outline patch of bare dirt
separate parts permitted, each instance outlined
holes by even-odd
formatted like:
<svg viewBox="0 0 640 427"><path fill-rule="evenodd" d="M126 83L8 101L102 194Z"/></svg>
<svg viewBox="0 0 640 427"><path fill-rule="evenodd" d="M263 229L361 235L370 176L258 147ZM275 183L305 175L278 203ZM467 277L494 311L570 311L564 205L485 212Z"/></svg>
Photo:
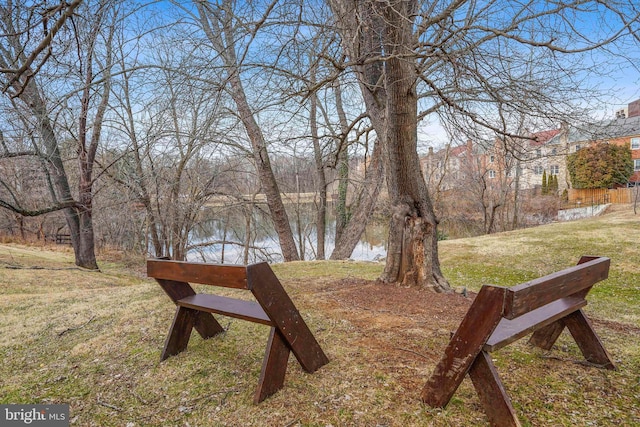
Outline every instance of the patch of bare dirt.
<svg viewBox="0 0 640 427"><path fill-rule="evenodd" d="M402 388L413 393L422 386L432 368L440 358L452 332L456 330L476 294L470 294L466 297L458 294L439 294L412 287L404 287L359 279L345 279L323 284L311 298L313 304L352 324L357 330L353 336L353 346L364 350L357 356L364 359L364 365L371 369L389 373Z"/></svg>
<svg viewBox="0 0 640 427"><path fill-rule="evenodd" d="M374 317L378 317L382 314L389 318L397 318L396 322L405 323L417 322L422 327L433 330L449 326L452 322L456 325L462 319L476 294L470 294L466 297L453 293L448 294L431 292L412 287L405 287L358 279L346 279L325 284L318 294L324 296L328 303L346 309L353 317L377 323Z"/></svg>
<svg viewBox="0 0 640 427"><path fill-rule="evenodd" d="M440 358L452 334L456 330L477 294L469 293L466 297L457 293L439 294L417 288L385 284L354 278L322 283L310 297L312 303L354 326L352 345L359 349L357 356L370 369L388 373L406 393L414 393L421 388ZM640 329L610 321L593 319L599 326L615 331L637 334Z"/></svg>

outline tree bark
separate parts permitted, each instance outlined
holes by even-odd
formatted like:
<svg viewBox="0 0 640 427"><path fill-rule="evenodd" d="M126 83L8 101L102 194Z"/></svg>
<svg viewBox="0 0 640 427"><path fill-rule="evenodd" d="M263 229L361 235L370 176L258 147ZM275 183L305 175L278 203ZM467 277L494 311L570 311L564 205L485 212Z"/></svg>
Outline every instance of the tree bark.
<svg viewBox="0 0 640 427"><path fill-rule="evenodd" d="M316 92L311 92L309 97L310 103L310 128L313 147L316 178L315 185L319 198L317 205L316 216L316 227L317 241L316 260L325 260L325 245L326 223L327 199L327 186L325 174L325 168L320 141L317 118L317 103L318 101ZM311 84L314 84L316 79L315 65L311 68L310 77ZM304 241L299 245L304 248Z"/></svg>
<svg viewBox="0 0 640 427"><path fill-rule="evenodd" d="M339 137L336 163L337 167L338 191L335 210L336 221L335 234L336 247L349 220L346 204L349 180L349 160L348 147L349 149L348 139L349 127L343 106L342 97L342 90L339 82L335 82L334 89L337 115L339 120L341 133Z"/></svg>
<svg viewBox="0 0 640 427"><path fill-rule="evenodd" d="M382 157L382 144L376 141L369 165L366 170L363 186L353 207L353 215L340 235L336 237L336 241L334 249L330 257L331 260L339 260L349 258L358 243L373 212L383 183L384 171Z"/></svg>
<svg viewBox="0 0 640 427"><path fill-rule="evenodd" d="M63 211L66 222L69 229L76 265L86 268L97 269L97 264L94 253L88 251L81 241L82 229L79 204L74 201L65 168L62 160L56 135L51 124L44 101L40 96L34 80L32 79L24 86L19 98L28 105L37 121L45 152L49 171L53 178L52 182L56 193L51 195L55 204L70 204Z"/></svg>
<svg viewBox="0 0 640 427"><path fill-rule="evenodd" d="M385 3L364 2L360 3L350 0L331 0L330 3L339 24L343 43L350 58L357 63L356 70L369 116L383 146L387 184L393 212L390 224L386 265L381 278L383 282L422 286L437 291L448 291L450 288L441 271L438 256L437 233L437 219L420 168L417 150L417 101L416 85L417 79L415 56L412 50L416 41L413 32L413 18L417 5L415 1L397 0Z"/></svg>

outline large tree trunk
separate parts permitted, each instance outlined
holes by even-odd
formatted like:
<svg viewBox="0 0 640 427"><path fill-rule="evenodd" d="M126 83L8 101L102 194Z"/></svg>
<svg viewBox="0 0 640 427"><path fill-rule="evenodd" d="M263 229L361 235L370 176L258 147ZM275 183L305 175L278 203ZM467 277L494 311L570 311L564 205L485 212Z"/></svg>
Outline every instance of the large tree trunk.
<svg viewBox="0 0 640 427"><path fill-rule="evenodd" d="M390 224L387 259L381 280L385 282L418 285L438 291L446 291L450 288L441 271L438 258L437 231L437 221L420 168L417 150L417 95L415 86L417 79L415 57L412 50L415 43L413 32L413 18L416 7L416 1L393 1L385 3L364 2L359 4L352 0L330 0L348 55L359 64L356 68L368 112L377 134L383 144L387 184L393 212Z"/></svg>
<svg viewBox="0 0 640 427"><path fill-rule="evenodd" d="M31 109L39 125L39 131L45 151L50 173L53 177L53 182L56 194L52 194L55 204L70 204L74 201L62 159L60 153L57 138L48 116L44 101L39 95L35 83L32 79L26 86L20 97ZM93 243L93 229L90 217L91 205L89 201L88 210L82 199L78 202L62 210L69 229L76 265L85 268L98 269Z"/></svg>
<svg viewBox="0 0 640 427"><path fill-rule="evenodd" d="M448 290L448 285L441 272L438 259L437 238L437 222L424 179L421 172L417 150L417 102L415 66L411 62L394 55L389 59L385 77L387 92L387 135L385 152L387 156L387 182L393 213L388 240L390 249L388 254L384 272L381 279L386 282L400 282L406 285L421 285L439 291ZM387 48L398 50L406 46L411 46L411 26L403 25L404 17L412 15L410 10L396 10L408 4L404 2L386 9L389 26ZM394 52L400 55L408 52Z"/></svg>

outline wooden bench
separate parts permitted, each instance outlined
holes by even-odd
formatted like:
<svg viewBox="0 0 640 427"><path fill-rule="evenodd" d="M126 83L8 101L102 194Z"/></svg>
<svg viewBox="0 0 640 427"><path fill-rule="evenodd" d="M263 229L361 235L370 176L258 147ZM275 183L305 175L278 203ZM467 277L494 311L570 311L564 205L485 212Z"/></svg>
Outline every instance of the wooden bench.
<svg viewBox="0 0 640 427"><path fill-rule="evenodd" d="M587 361L607 369L615 369L615 366L582 310L587 303L585 297L595 283L608 277L610 259L602 257L583 256L576 266L510 288L488 285L482 287L447 347L442 358L423 389L422 400L433 407L445 407L468 372L470 377L491 424L495 426L521 426L489 354L531 333L530 343L547 350L551 348L566 326Z"/></svg>
<svg viewBox="0 0 640 427"><path fill-rule="evenodd" d="M290 351L294 354L304 370L310 374L328 363L328 359L279 281L267 263L239 266L184 262L161 259L147 260L147 276L153 277L177 306L176 313L162 352L161 361L186 349L193 327L205 340L225 331L211 313L228 316L266 325L271 327L257 389L254 398L254 403L258 403L282 388ZM248 301L209 294L197 294L188 282L252 291L256 301Z"/></svg>

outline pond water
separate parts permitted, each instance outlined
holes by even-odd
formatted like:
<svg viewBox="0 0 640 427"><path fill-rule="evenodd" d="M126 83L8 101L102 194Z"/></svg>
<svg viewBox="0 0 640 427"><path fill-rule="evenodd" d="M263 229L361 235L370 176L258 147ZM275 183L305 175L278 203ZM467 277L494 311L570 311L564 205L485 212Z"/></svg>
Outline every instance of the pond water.
<svg viewBox="0 0 640 427"><path fill-rule="evenodd" d="M234 207L208 209L203 220L191 234L191 244L193 248L188 252L187 259L191 261L198 261L233 264L253 263L262 261L273 262L282 262L282 257L276 233L270 220L263 209L255 209L251 212ZM317 234L315 224L315 215L312 204L306 204L302 206L288 206L288 214L296 243L300 249L300 241L304 242L304 260L316 260ZM387 224L372 224L368 225L350 259L359 260L377 260L386 256ZM325 240L325 257L329 257L335 245L335 218L328 217Z"/></svg>

